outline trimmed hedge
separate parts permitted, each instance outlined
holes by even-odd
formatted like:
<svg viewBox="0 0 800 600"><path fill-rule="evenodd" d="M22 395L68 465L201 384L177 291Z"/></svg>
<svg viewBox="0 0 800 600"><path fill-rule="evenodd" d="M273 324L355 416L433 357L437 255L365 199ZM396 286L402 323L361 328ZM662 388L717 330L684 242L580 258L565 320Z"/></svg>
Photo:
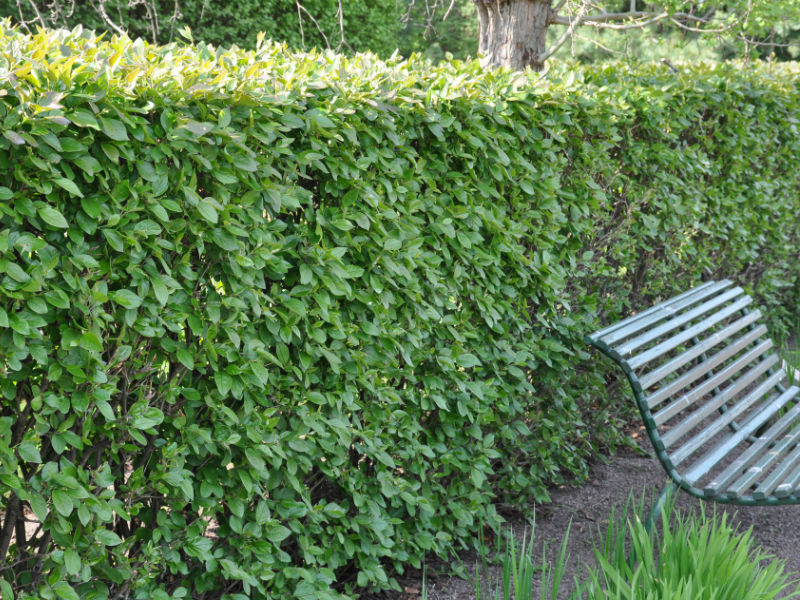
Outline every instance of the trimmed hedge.
<svg viewBox="0 0 800 600"><path fill-rule="evenodd" d="M697 66L674 73L660 66L574 71L567 82L518 86L506 73L483 73L476 63L442 65L292 52L267 43L254 52L100 39L79 30L25 34L0 24L0 360L0 495L5 516L0 534L0 593L43 598L340 598L361 588L392 586L391 571L461 546L482 523L499 524L494 500L546 499L546 486L583 473L600 444L615 442L616 398L605 391L604 369L584 353L581 334L639 304L724 272L746 283L767 304L779 333L798 317L800 161L798 66Z"/></svg>

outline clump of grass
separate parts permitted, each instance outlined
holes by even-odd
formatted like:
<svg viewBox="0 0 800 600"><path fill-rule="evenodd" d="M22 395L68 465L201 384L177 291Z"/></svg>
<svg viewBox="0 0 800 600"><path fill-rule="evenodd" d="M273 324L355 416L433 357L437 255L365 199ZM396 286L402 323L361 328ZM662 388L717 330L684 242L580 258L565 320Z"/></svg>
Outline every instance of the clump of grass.
<svg viewBox="0 0 800 600"><path fill-rule="evenodd" d="M742 532L730 524L726 513L708 516L702 507L699 515L685 515L673 509L672 499L668 499L662 510L661 529L657 532L647 532L641 517L644 513L642 502L629 501L620 513L612 512L607 528L594 543L596 565L588 570L588 577L582 582L577 581L569 597L573 600L765 600L800 597L800 588L785 570L784 562L764 552L752 539L752 529ZM501 576L493 589L488 589L490 554L482 534L479 539L479 560L474 575L475 600L555 600L563 588L568 558L569 527L554 562L548 561L546 547L539 562L534 557L535 522L518 542L511 527L506 531L500 560ZM426 579L424 570L422 600L427 600Z"/></svg>
<svg viewBox="0 0 800 600"><path fill-rule="evenodd" d="M661 531L656 535L648 534L638 513L629 519L626 513L621 520L612 519L602 543L595 546L596 566L589 570L589 579L572 597L590 600L644 600L669 598L699 600L769 600L787 592L782 598L800 597L796 582L790 582L783 563L754 545L751 528L742 533L729 524L727 514L707 516L704 510L696 516L671 511L671 503L663 510ZM626 556L626 547L630 552L630 557Z"/></svg>
<svg viewBox="0 0 800 600"><path fill-rule="evenodd" d="M551 563L547 559L547 550L544 546L540 563L533 556L535 532L535 521L531 521L530 529L523 532L522 541L518 541L512 528L508 528L504 535L504 546L501 558L501 576L493 591L486 591L481 572L488 582L490 553L481 534L479 538L479 549L480 563L476 567L474 579L475 600L533 600L536 596L542 600L555 600L562 586L568 561L567 546L569 538L569 526L555 561ZM538 597L535 594L538 578L540 582Z"/></svg>

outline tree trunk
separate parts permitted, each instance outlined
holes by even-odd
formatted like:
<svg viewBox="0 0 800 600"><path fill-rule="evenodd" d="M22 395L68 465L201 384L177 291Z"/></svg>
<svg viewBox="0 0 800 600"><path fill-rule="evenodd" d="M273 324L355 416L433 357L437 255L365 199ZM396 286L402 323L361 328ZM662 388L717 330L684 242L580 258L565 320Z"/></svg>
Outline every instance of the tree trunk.
<svg viewBox="0 0 800 600"><path fill-rule="evenodd" d="M546 34L551 12L551 0L474 0L479 18L479 52L485 65L495 67L508 67L515 70L530 68L538 71L543 69L546 49Z"/></svg>

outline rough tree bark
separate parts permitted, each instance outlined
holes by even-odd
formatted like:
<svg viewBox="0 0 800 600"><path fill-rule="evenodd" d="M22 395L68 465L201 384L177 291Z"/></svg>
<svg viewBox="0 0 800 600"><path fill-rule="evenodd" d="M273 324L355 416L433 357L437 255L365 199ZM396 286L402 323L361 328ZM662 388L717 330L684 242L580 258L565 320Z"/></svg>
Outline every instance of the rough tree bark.
<svg viewBox="0 0 800 600"><path fill-rule="evenodd" d="M498 67L502 66L517 70L530 69L542 70L547 52L546 41L546 33L552 17L551 0L474 0L479 18L479 52L487 66Z"/></svg>

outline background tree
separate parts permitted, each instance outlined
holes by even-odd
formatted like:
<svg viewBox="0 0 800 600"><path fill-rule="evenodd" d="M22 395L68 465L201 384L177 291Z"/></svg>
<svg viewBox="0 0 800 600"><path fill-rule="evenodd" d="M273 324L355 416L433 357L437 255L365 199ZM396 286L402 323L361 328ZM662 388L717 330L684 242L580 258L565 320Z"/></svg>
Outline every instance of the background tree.
<svg viewBox="0 0 800 600"><path fill-rule="evenodd" d="M479 51L488 65L523 69L529 67L540 71L549 58L582 27L619 30L640 29L663 23L688 32L721 36L751 46L776 45L767 39L783 28L800 20L800 4L795 0L661 0L654 2L631 0L621 10L617 3L599 2L595 0L474 0L479 18ZM564 28L562 32L550 45L547 38L548 29L555 26Z"/></svg>

